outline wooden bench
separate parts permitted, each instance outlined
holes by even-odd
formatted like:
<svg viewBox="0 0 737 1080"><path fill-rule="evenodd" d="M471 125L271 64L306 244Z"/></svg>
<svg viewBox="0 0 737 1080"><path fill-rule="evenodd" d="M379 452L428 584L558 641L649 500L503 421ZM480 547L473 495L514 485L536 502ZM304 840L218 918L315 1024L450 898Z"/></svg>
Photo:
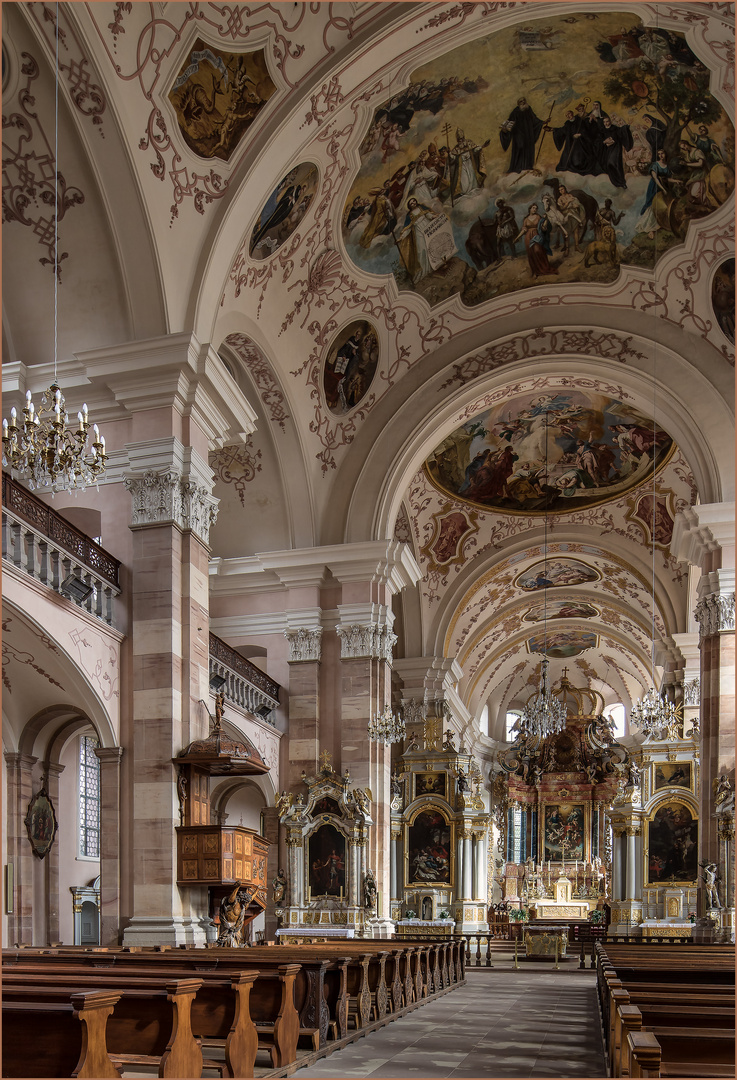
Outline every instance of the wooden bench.
<svg viewBox="0 0 737 1080"><path fill-rule="evenodd" d="M34 961L52 966L61 971L65 965L77 963L91 971L114 972L116 977L138 975L146 978L195 976L204 982L228 980L231 975L243 971L245 965L254 970L260 979L257 993L249 999L251 1018L258 1029L259 1042L258 1049L269 1051L274 1069L296 1061L297 1042L301 1025L295 1005L295 997L304 1006L311 994L314 999L316 1013L321 1014L324 1010L321 1002L322 984L318 974L323 964L313 961L318 977L311 980L299 964L284 964L286 957L270 949L268 961L254 956L256 949L182 950L103 951L86 951L55 950L36 954ZM28 958L25 952L12 963L21 965Z"/></svg>
<svg viewBox="0 0 737 1080"><path fill-rule="evenodd" d="M195 1034L208 1046L224 1046L227 1065L234 1076L252 1076L257 1049L268 1051L274 1069L296 1061L299 1021L294 1004L294 984L299 965L272 965L266 972L220 969L196 972L198 984L202 988L192 1004L191 1021ZM41 975L66 980L72 977L88 985L131 986L136 985L154 987L187 973L187 965L171 965L169 956L149 953L142 956L147 964L98 966L86 955L78 955L79 964L67 956L65 964L57 961L49 963L47 957L37 957L32 965L23 961L3 967L4 979L18 973L25 978ZM257 993L251 995L251 988L257 978L259 982Z"/></svg>
<svg viewBox="0 0 737 1080"><path fill-rule="evenodd" d="M723 1028L734 1035L735 1015L734 1008L691 1005L675 1005L669 1002L656 1004L636 1003L631 1002L618 1005L614 1031L611 1075L617 1077L630 1075L630 1065L627 1038L627 1031L645 1029L653 1031L657 1035L657 1029L666 1028L676 1030L679 1024L690 1030Z"/></svg>
<svg viewBox="0 0 737 1080"><path fill-rule="evenodd" d="M74 992L65 1002L2 1000L2 1076L7 1077L76 1077L113 1078L121 1075L108 1054L106 1042L106 1029L109 1018L121 995L112 991Z"/></svg>
<svg viewBox="0 0 737 1080"><path fill-rule="evenodd" d="M200 980L186 979L154 984L145 980L116 980L114 984L82 974L73 982L68 976L3 975L3 998L30 1005L39 1002L63 1005L84 986L84 992L99 991L115 994L119 999L106 1025L107 1054L117 1068L126 1070L139 1066L156 1068L160 1077L200 1077L204 1065L223 1074L223 1062L204 1061L200 1041L193 1036L191 1028L191 1005L202 984Z"/></svg>

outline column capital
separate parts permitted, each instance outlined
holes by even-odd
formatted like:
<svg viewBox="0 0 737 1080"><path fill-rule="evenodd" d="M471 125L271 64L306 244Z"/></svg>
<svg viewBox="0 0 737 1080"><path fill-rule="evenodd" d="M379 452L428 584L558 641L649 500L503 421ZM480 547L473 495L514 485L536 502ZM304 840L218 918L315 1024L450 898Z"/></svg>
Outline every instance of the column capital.
<svg viewBox="0 0 737 1080"><path fill-rule="evenodd" d="M44 764L44 771L47 777L52 777L58 778L65 769L65 765L54 762Z"/></svg>
<svg viewBox="0 0 737 1080"><path fill-rule="evenodd" d="M4 751L4 757L8 767L22 767L31 768L37 762L38 758L31 755L26 755L19 752L11 751Z"/></svg>
<svg viewBox="0 0 737 1080"><path fill-rule="evenodd" d="M320 661L321 655L322 627L310 628L300 627L302 628L288 629L284 630L284 635L287 640L289 648L288 663L311 661Z"/></svg>
<svg viewBox="0 0 737 1080"><path fill-rule="evenodd" d="M191 530L207 545L209 541L209 531L217 518L219 500L212 495L213 473L194 448L185 446L175 437L127 444L130 469L123 482L132 495L132 510L131 529L164 524L175 525L184 531Z"/></svg>
<svg viewBox="0 0 737 1080"><path fill-rule="evenodd" d="M730 593L710 593L701 597L694 612L694 617L699 624L701 640L709 636L725 632L735 632L735 595L734 591Z"/></svg>
<svg viewBox="0 0 737 1080"><path fill-rule="evenodd" d="M335 629L341 644L341 659L352 658L363 658L382 659L391 663L393 647L397 639L392 629L394 620L393 612L385 605L373 603L339 605L338 609L340 621Z"/></svg>

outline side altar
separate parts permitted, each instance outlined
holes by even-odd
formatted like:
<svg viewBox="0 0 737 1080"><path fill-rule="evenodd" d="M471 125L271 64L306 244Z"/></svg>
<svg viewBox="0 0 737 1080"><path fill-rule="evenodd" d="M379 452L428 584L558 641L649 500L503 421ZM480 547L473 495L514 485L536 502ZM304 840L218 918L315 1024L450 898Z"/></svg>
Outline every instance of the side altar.
<svg viewBox="0 0 737 1080"><path fill-rule="evenodd" d="M311 777L301 773L308 795L283 792L276 800L280 824L285 828L288 851L288 865L274 884L275 913L280 922L279 938L289 940L289 934L310 931L327 936L372 936L372 920L376 918L376 887L372 870L365 864L370 829L372 825L370 789L352 788L348 771L342 777L332 769L330 753L322 751L320 773Z"/></svg>

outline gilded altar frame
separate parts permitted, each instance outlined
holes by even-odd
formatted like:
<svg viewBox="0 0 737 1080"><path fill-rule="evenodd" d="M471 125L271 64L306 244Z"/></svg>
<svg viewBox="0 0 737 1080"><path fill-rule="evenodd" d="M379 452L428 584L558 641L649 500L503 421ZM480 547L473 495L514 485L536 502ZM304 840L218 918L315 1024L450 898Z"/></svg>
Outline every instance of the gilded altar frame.
<svg viewBox="0 0 737 1080"><path fill-rule="evenodd" d="M653 803L643 821L644 840L643 845L643 888L648 889L672 886L685 888L698 886L698 856L701 825L698 808L693 795L689 796L685 791L676 797L669 789ZM694 853L690 860L693 865L693 874L677 878L655 877L655 863L658 858L668 857L665 842L653 833L653 825L657 816L667 808L677 813L684 809L690 817L689 839ZM661 868L664 873L667 868L667 862Z"/></svg>

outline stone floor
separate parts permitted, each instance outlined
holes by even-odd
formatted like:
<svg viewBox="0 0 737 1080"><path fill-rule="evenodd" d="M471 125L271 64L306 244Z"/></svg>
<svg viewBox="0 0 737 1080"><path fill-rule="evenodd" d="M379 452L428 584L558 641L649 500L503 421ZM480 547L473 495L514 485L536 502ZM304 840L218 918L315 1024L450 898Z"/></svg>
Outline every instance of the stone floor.
<svg viewBox="0 0 737 1080"><path fill-rule="evenodd" d="M606 1077L595 983L595 972L578 970L578 962L570 959L557 970L545 962L522 962L516 971L511 956L494 955L492 968L468 968L466 985L295 1073L296 1080L365 1077L400 1078L528 1078L584 1078L590 1080Z"/></svg>

